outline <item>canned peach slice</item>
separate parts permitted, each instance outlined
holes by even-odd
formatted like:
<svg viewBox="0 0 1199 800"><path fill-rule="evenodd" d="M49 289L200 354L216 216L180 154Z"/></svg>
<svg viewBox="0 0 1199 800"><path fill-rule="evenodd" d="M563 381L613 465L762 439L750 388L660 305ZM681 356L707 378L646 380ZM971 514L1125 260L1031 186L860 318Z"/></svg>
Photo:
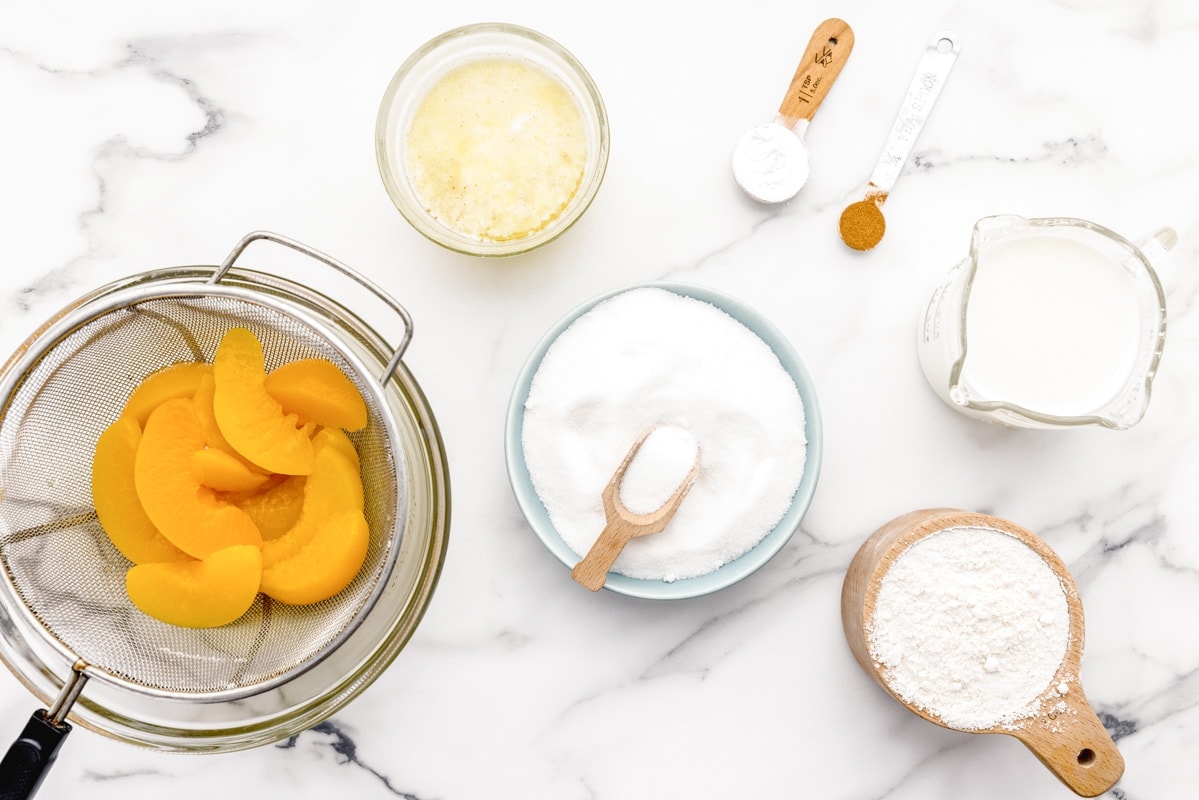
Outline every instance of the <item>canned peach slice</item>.
<svg viewBox="0 0 1199 800"><path fill-rule="evenodd" d="M99 436L96 446L92 472L92 494L97 517L107 536L120 553L135 564L183 560L189 557L164 538L147 515L136 492L134 473L135 456L143 433L133 416L121 416Z"/></svg>
<svg viewBox="0 0 1199 800"><path fill-rule="evenodd" d="M214 363L215 390L213 404L216 421L223 436L237 452L258 466L270 472L293 475L308 474L313 469L313 451L308 431L302 428L296 414L286 414L281 404L268 393L265 386L264 356L262 346L253 333L244 328L233 328L224 335L215 354Z"/></svg>
<svg viewBox="0 0 1199 800"><path fill-rule="evenodd" d="M167 623L190 628L213 628L230 623L242 616L253 604L258 592L261 575L261 554L258 548L250 545L235 545L215 551L204 560L136 565L126 574L126 590L134 605L148 615Z"/></svg>
<svg viewBox="0 0 1199 800"><path fill-rule="evenodd" d="M191 463L192 455L205 447L199 419L191 399L177 398L163 403L150 414L137 449L134 466L134 479L137 494L150 520L171 543L193 557L202 558L220 549L237 544L261 545L261 537L253 522L245 512L218 498L211 488L203 486L193 473Z"/></svg>
<svg viewBox="0 0 1199 800"><path fill-rule="evenodd" d="M287 363L273 370L265 379L265 388L270 395L281 403L285 414L295 414L302 421L354 431L362 429L367 424L367 408L359 391L337 366L324 358L310 358Z"/></svg>

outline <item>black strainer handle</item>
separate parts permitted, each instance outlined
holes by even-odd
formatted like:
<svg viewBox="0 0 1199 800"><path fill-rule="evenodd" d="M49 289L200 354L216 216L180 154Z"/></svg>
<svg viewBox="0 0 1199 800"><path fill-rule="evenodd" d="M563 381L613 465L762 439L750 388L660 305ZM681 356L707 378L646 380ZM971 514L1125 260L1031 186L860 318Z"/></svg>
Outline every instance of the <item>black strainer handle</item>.
<svg viewBox="0 0 1199 800"><path fill-rule="evenodd" d="M0 800L26 800L35 794L48 770L54 761L59 748L72 727L64 721L56 725L48 718L46 709L42 709L33 713L20 736L12 745L0 763Z"/></svg>
<svg viewBox="0 0 1199 800"><path fill-rule="evenodd" d="M236 260L250 243L259 240L266 240L280 244L317 260L335 269L373 293L400 317L404 325L404 333L399 344L394 350L392 356L380 378L381 384L387 384L395 372L412 337L413 325L411 317L403 306L380 287L367 278L350 267L326 254L288 237L268 231L256 231L248 234L237 244L208 282L217 284L233 265Z"/></svg>

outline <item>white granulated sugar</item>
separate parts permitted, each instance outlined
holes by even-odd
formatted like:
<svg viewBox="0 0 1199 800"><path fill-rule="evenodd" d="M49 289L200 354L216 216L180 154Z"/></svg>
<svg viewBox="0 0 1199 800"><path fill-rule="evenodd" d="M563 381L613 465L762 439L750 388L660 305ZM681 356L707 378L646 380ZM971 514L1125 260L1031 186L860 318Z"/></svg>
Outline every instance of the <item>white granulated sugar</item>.
<svg viewBox="0 0 1199 800"><path fill-rule="evenodd" d="M634 442L653 425L672 425L691 434L702 454L699 475L675 516L662 532L630 541L612 567L616 572L633 578L668 581L703 575L744 554L769 533L788 510L803 475L806 450L803 403L794 384L771 349L745 326L710 304L657 288L638 288L611 297L575 320L551 345L533 378L523 417L522 451L533 485L560 537L580 557L587 552L605 525L601 493Z"/></svg>
<svg viewBox="0 0 1199 800"><path fill-rule="evenodd" d="M987 527L952 527L927 536L903 552L889 568L880 585L868 633L869 650L888 686L901 698L956 729L973 730L1012 723L1038 713L1037 700L1050 687L1071 643L1069 611L1061 581L1040 555L1012 535Z"/></svg>
<svg viewBox="0 0 1199 800"><path fill-rule="evenodd" d="M695 464L698 444L690 432L674 426L661 426L651 430L629 464L619 487L619 498L627 510L636 514L649 514L661 508L683 484Z"/></svg>

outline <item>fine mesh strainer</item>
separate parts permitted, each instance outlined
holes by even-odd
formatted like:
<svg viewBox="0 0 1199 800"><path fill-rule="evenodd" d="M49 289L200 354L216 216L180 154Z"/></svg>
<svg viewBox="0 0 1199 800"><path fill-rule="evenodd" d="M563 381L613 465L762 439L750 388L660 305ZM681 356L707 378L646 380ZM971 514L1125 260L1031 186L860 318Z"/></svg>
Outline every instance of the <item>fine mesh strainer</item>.
<svg viewBox="0 0 1199 800"><path fill-rule="evenodd" d="M286 686L321 663L360 628L392 580L410 516L407 443L395 416L396 398L388 392L412 332L410 316L396 301L347 266L282 236L260 232L249 235L206 280L148 279L75 305L52 320L13 357L0 375L0 596L5 612L0 625L5 640L20 638L30 650L51 650L72 667L50 709L37 712L0 767L0 798L31 795L70 726L65 720L89 679L96 678L108 694L134 693L168 703L254 705L252 699ZM366 402L369 424L351 436L360 457L370 542L364 566L345 591L321 603L296 608L260 596L244 617L222 628L199 630L176 627L145 616L128 602L123 583L130 563L109 543L92 508L90 478L96 438L119 414L129 393L148 373L180 361L210 361L226 330L247 327L263 343L267 369L301 358L322 357L335 363L355 384ZM330 325L318 303L306 308L275 286L251 286L229 270L247 244L265 238L319 259L373 292L403 320L403 337L382 368L368 366L361 335ZM5 794L11 785L26 787L18 794Z"/></svg>

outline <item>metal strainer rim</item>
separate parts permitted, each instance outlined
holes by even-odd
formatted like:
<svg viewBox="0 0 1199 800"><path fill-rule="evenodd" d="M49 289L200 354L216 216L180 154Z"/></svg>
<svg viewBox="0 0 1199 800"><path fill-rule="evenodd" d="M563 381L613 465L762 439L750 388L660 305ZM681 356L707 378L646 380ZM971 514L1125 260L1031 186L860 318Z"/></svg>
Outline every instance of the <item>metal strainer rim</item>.
<svg viewBox="0 0 1199 800"><path fill-rule="evenodd" d="M283 298L248 287L196 280L159 285L152 282L123 288L111 293L93 295L64 310L31 336L8 362L0 376L0 422L7 416L15 394L24 385L31 369L43 361L74 331L115 311L151 301L221 297L265 307L309 329L339 354L358 373L360 387L370 392L378 409L390 455L398 458L402 453L401 438L386 396L386 386L355 353L344 347L326 322ZM159 698L208 703L224 702L253 696L274 689L315 667L355 632L382 595L398 559L400 534L395 536L379 566L372 590L343 628L321 647L288 669L263 680L219 690L191 692L167 689L131 680L109 671L103 663L77 663L74 672L101 679L107 685ZM30 642L46 644L70 664L79 660L71 645L46 627L20 595L7 568L0 568L0 600L9 611L9 616Z"/></svg>

